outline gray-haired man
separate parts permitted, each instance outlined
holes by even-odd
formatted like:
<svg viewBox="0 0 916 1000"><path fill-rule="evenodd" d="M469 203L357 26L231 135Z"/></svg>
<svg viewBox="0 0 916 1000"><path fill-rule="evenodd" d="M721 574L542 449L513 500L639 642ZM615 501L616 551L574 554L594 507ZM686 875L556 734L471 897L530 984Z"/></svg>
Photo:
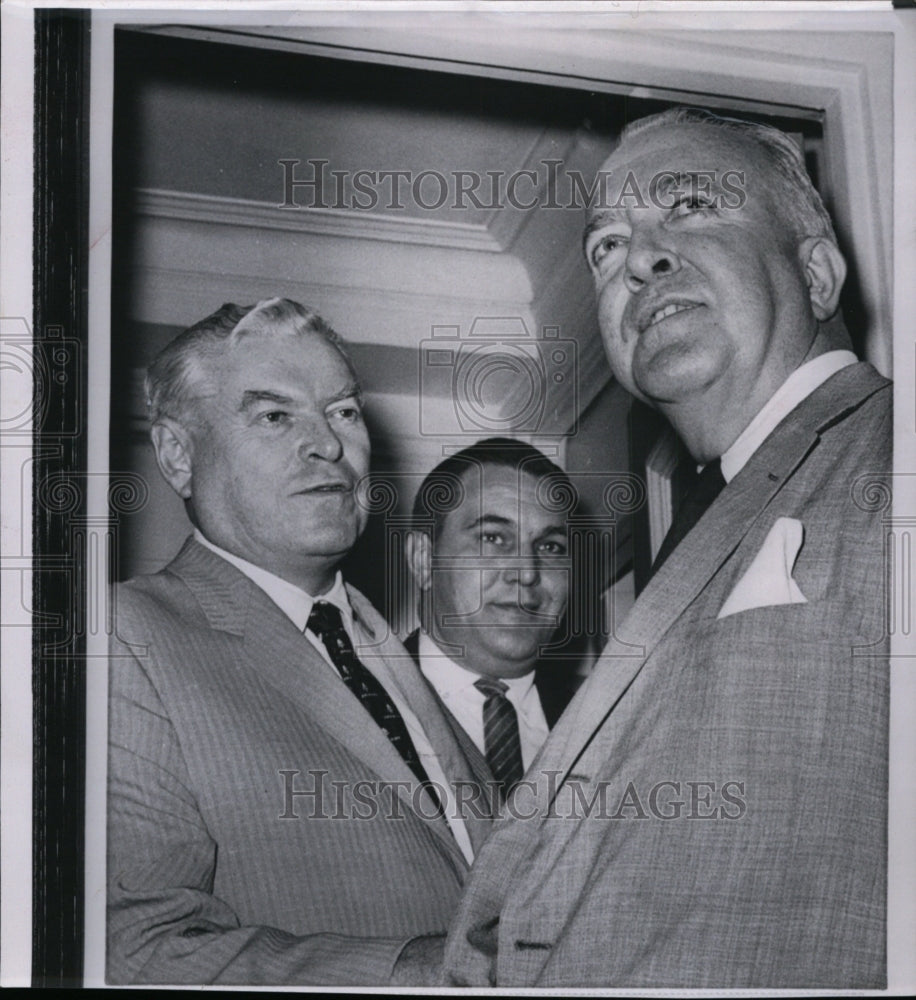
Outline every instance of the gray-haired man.
<svg viewBox="0 0 916 1000"><path fill-rule="evenodd" d="M683 505L643 592L606 653L542 749L530 821L502 820L480 855L449 939L445 973L449 984L519 986L881 988L885 983L887 654L882 513L855 496L863 474L890 471L891 384L854 356L836 310L846 269L828 218L791 140L773 129L677 110L633 124L605 166L610 182L586 229L585 251L597 290L601 331L614 374L632 393L663 412L703 471Z"/></svg>
<svg viewBox="0 0 916 1000"><path fill-rule="evenodd" d="M186 504L195 534L162 572L125 583L116 592L117 630L111 649L108 862L108 976L112 982L377 985L410 982L411 969L448 925L469 863L486 834L487 819L466 803L487 769L476 772L412 661L365 598L343 581L337 567L366 524L356 488L369 469L369 445L356 377L337 337L317 314L285 299L271 299L250 307L226 306L177 337L152 365L148 378L153 442L161 474Z"/></svg>

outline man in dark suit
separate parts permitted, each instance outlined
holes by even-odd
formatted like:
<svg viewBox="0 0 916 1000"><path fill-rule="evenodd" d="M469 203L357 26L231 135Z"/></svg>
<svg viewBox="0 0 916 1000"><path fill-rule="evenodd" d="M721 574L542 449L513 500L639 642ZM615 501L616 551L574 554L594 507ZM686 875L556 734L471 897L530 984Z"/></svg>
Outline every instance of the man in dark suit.
<svg viewBox="0 0 916 1000"><path fill-rule="evenodd" d="M570 567L567 515L548 505L548 497L560 488L569 496L574 490L565 473L536 448L514 439L491 437L445 458L424 479L414 501L412 528L407 540L408 565L420 591L421 627L404 642L458 727L464 729L487 758L501 793L519 781L573 694L579 677L548 648L563 618L569 591Z"/></svg>
<svg viewBox="0 0 916 1000"><path fill-rule="evenodd" d="M358 384L339 339L317 314L285 299L272 299L247 308L228 304L175 339L153 363L148 378L152 438L162 476L186 503L195 534L165 570L118 586L110 666L107 970L111 982L379 985L412 983L411 972L452 916L468 866L488 830L486 815L466 808L468 793L489 777L474 746L457 738L424 680L368 601L343 581L337 567L366 524L357 489L368 471L369 447Z"/></svg>
<svg viewBox="0 0 916 1000"><path fill-rule="evenodd" d="M585 252L597 289L601 330L614 374L625 387L664 413L702 470L655 562L655 573L544 747L517 815L500 820L479 857L449 937L445 965L448 984L512 987L881 988L886 982L885 937L888 681L883 514L872 493L891 468L891 385L869 365L857 362L836 311L846 268L829 220L792 139L774 129L679 109L632 124L603 168L606 187L586 230Z"/></svg>

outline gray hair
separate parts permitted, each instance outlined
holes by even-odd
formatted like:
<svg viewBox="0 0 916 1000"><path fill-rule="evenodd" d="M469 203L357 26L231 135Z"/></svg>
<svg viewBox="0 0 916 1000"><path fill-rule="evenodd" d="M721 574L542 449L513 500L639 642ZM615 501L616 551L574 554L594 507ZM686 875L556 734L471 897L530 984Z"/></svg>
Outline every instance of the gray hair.
<svg viewBox="0 0 916 1000"><path fill-rule="evenodd" d="M316 311L291 300L282 298L271 298L246 307L228 303L209 316L190 327L173 339L157 356L147 370L145 388L150 422L155 423L165 417L185 422L191 419L191 406L206 375L206 363L214 360L241 337L259 334L298 336L317 333L337 349L352 370L342 339Z"/></svg>
<svg viewBox="0 0 916 1000"><path fill-rule="evenodd" d="M785 203L779 207L795 235L800 237L811 236L826 238L836 245L837 241L832 221L806 170L802 152L789 135L774 127L733 118L721 117L703 109L687 107L676 107L635 121L626 126L619 139L618 150L628 140L649 130L672 125L702 125L720 129L742 137L754 143L765 155L774 184L785 197Z"/></svg>

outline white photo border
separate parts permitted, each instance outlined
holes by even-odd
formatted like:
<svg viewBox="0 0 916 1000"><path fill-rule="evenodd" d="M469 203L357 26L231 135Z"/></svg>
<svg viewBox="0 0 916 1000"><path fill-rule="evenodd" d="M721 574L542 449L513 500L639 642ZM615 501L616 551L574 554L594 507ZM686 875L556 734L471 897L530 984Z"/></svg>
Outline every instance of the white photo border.
<svg viewBox="0 0 916 1000"><path fill-rule="evenodd" d="M119 24L162 23L208 27L274 22L297 28L298 45L317 53L332 45L351 49L345 57L418 64L435 59L480 66L511 65L516 79L556 79L566 46L578 44L579 28L612 27L628 40L687 38L711 31L882 32L894 35L892 198L882 196L876 177L851 225L852 233L863 233L875 249L863 275L880 322L894 332L891 353L873 360L895 374L894 519L916 518L916 478L916 339L908 335L916 305L912 275L916 262L916 188L910 177L916 154L916 11L851 4L769 4L767 11L735 10L723 4L667 4L648 10L646 4L416 4L157 4L81 5L91 17L88 99L89 155L88 254L88 435L86 439L85 516L104 523L109 513L108 450L111 322L110 307L112 115L114 27ZM38 821L32 830L32 762L16 748L33 743L32 718L46 720L45 705L32 705L31 630L3 599L3 949L0 953L0 983L23 984L54 972L32 968L32 938L25 934L21 914L34 905L34 919L43 919L41 902L31 900L33 865L32 837L43 837ZM912 947L916 917L916 862L911 832L916 826L916 802L911 775L916 771L914 636L892 635L888 993L904 995L916 989L916 959ZM20 112L14 118L6 99L30 101L31 46L24 43L34 11L55 5L12 1L4 6L4 147L23 154L17 174L4 162L2 179L3 259L0 271L0 318L42 315L31 297L31 238L22 205L31 206L32 192L25 164L31 161L33 137ZM107 708L106 631L86 629L85 872L73 875L85 904L83 974L85 985L104 986L105 742ZM648 79L633 79L634 94L681 92L700 74L702 47L679 49L687 63L663 67L648 45L631 47L630 66L642 64ZM824 112L846 127L845 110L865 99L853 67L815 70L799 60L798 77L782 81L786 91L803 86L799 78L834 80L820 88L838 102ZM514 27L509 42L490 31L457 39L440 23L452 13L466 28L499 20ZM21 481L24 462L34 459L27 449L9 447L3 443L4 484ZM10 537L9 491L4 489L4 559L19 558L29 525L19 522L15 542ZM864 157L870 132L832 132ZM765 79L766 55L761 52L759 64L745 71L762 73L761 88L780 82ZM880 108L858 105L857 120L869 124ZM888 213L877 235L869 230L869 217ZM74 595L73 607L90 607L89 592ZM373 27L371 47L351 33ZM621 60L606 56L619 81ZM781 995L779 991L741 991L740 995ZM87 587L104 587L105 580L90 579ZM788 71L789 59L779 61L779 73ZM539 36L546 42L535 61Z"/></svg>

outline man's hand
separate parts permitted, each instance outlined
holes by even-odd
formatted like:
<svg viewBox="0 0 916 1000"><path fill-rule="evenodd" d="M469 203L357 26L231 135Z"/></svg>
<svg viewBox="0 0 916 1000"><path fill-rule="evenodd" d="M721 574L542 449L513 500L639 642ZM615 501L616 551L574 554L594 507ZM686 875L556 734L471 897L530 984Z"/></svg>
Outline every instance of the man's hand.
<svg viewBox="0 0 916 1000"><path fill-rule="evenodd" d="M404 947L393 969L390 985L399 986L431 986L439 984L441 980L445 943L446 939L445 935L431 935L413 939Z"/></svg>

